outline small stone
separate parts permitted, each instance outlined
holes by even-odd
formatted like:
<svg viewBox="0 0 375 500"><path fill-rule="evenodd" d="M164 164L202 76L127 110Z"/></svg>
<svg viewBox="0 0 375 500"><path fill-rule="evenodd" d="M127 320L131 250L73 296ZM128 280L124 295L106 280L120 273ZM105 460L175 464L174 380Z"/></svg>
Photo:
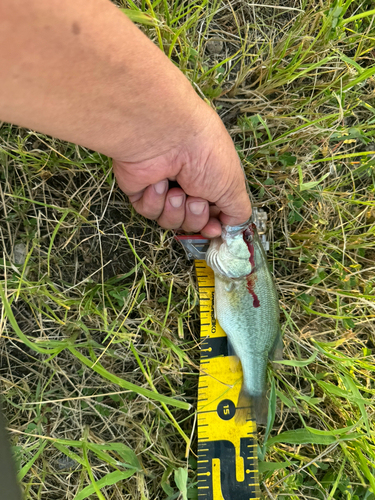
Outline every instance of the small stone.
<svg viewBox="0 0 375 500"><path fill-rule="evenodd" d="M224 42L220 40L215 39L211 39L209 40L208 40L206 45L207 51L211 54L220 54L223 50L224 46Z"/></svg>
<svg viewBox="0 0 375 500"><path fill-rule="evenodd" d="M17 265L23 265L25 262L27 253L27 249L25 244L21 242L22 243L17 243L14 247L13 251L14 257L14 263Z"/></svg>
<svg viewBox="0 0 375 500"><path fill-rule="evenodd" d="M78 463L73 459L65 455L62 455L56 460L55 465L57 470L69 470L74 469L77 467Z"/></svg>

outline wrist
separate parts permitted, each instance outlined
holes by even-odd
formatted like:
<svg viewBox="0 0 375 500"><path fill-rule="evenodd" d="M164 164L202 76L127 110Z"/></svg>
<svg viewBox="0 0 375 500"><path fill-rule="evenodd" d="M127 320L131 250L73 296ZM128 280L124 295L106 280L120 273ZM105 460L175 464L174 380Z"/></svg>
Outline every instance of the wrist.
<svg viewBox="0 0 375 500"><path fill-rule="evenodd" d="M154 82L149 92L145 91L139 94L142 101L134 105L135 113L129 116L129 106L124 107L124 127L119 128L117 136L118 142L109 154L115 159L128 162L139 162L162 155L167 151L180 149L189 138L198 135L205 126L213 111L196 93L187 78L162 54L162 63L159 67L163 73L163 77ZM152 81L152 74L148 73Z"/></svg>

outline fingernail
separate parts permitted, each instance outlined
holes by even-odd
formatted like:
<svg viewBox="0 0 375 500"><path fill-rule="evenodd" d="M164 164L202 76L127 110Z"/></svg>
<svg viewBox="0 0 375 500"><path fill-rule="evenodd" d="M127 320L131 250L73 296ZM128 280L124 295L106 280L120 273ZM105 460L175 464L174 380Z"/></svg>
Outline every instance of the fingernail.
<svg viewBox="0 0 375 500"><path fill-rule="evenodd" d="M157 194L161 195L164 194L168 187L168 181L166 180L164 180L159 182L154 185L154 188Z"/></svg>
<svg viewBox="0 0 375 500"><path fill-rule="evenodd" d="M177 208L181 207L183 200L184 197L181 195L182 196L177 196L169 198L170 204L175 208Z"/></svg>
<svg viewBox="0 0 375 500"><path fill-rule="evenodd" d="M191 212L195 215L201 215L203 212L205 208L206 204L205 202L193 202L189 204L189 208Z"/></svg>

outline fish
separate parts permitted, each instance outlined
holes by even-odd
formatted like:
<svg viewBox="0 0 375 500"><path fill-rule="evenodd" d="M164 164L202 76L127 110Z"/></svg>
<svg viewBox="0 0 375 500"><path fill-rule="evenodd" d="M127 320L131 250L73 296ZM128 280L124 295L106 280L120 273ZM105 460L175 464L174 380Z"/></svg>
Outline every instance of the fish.
<svg viewBox="0 0 375 500"><path fill-rule="evenodd" d="M268 360L282 360L283 345L280 327L280 311L277 290L269 268L266 255L255 225L252 221L236 226L223 225L221 237L212 239L206 254L206 261L215 274L215 317L228 337L228 354L237 356L241 362L243 374L242 384L237 404L235 417L237 425L241 425L246 421L249 405L255 415L257 425L266 425L267 421L268 409L266 376Z"/></svg>

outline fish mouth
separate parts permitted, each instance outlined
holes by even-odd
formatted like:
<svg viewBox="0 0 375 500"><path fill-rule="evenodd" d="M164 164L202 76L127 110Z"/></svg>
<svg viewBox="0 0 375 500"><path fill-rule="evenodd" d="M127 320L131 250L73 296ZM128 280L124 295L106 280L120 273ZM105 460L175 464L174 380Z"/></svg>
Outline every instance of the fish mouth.
<svg viewBox="0 0 375 500"><path fill-rule="evenodd" d="M251 223L251 219L248 220L248 221L242 224L234 226L226 225L225 224L222 228L222 239L225 240L231 239L236 237L243 233L250 225Z"/></svg>

